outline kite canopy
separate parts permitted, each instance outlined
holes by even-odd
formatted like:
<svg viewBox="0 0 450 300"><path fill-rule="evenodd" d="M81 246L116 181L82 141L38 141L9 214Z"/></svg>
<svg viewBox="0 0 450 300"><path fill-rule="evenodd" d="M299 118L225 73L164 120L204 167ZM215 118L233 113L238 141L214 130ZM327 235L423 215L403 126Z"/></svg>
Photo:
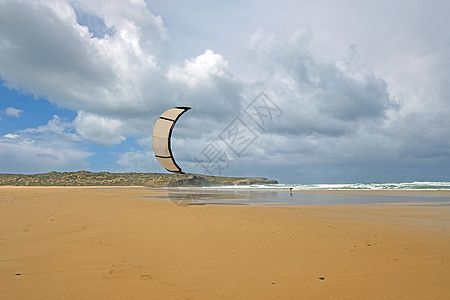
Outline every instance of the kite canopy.
<svg viewBox="0 0 450 300"><path fill-rule="evenodd" d="M153 131L152 139L152 143L153 149L155 156L161 165L167 170L171 172L181 173L184 174L181 168L176 163L172 153L171 146L171 139L172 131L177 121L181 115L191 108L189 107L174 107L164 112L158 119L155 124Z"/></svg>

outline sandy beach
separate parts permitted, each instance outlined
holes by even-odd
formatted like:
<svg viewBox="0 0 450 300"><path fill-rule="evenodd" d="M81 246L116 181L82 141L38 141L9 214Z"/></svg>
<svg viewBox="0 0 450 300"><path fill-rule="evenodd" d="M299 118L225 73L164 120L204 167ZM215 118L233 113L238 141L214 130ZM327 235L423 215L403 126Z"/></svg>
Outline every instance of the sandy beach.
<svg viewBox="0 0 450 300"><path fill-rule="evenodd" d="M421 203L295 206L252 206L214 205L178 206L167 200L152 197L166 192L137 187L126 188L0 187L0 299L450 299L450 205L446 204ZM429 191L420 195L427 197L449 197L449 192Z"/></svg>

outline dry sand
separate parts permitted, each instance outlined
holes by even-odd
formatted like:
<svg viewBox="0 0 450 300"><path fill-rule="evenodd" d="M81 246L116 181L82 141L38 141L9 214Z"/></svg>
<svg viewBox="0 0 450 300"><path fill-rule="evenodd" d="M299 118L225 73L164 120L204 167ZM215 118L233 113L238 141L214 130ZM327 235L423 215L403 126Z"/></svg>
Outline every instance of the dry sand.
<svg viewBox="0 0 450 300"><path fill-rule="evenodd" d="M450 299L450 206L417 205L352 205L271 207L208 205L179 207L169 201L141 197L159 193L145 188L0 188L0 299L310 299Z"/></svg>

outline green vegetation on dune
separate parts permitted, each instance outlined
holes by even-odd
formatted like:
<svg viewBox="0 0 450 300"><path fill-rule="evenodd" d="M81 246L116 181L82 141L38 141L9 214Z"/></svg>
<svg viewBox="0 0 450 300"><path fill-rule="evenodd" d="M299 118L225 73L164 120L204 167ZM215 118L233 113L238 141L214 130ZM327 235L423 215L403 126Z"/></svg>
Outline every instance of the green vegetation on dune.
<svg viewBox="0 0 450 300"><path fill-rule="evenodd" d="M273 184L277 183L277 181L259 177L229 177L211 176L195 174L176 174L154 173L120 173L98 172L81 171L73 172L54 172L27 175L25 174L0 174L0 186L141 186L154 187L177 186L204 186L227 185Z"/></svg>

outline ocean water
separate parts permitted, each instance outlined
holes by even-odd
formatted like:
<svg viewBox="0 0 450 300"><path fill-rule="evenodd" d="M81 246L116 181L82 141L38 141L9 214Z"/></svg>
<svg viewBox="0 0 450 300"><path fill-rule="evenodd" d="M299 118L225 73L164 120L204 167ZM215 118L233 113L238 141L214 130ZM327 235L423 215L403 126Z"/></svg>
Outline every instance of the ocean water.
<svg viewBox="0 0 450 300"><path fill-rule="evenodd" d="M324 184L279 184L257 185L228 186L212 187L206 187L203 189L218 189L216 188L225 189L252 189L256 190L261 189L285 190L291 188L295 191L308 190L450 190L450 182L401 182L399 183L346 183Z"/></svg>
<svg viewBox="0 0 450 300"><path fill-rule="evenodd" d="M232 205L318 205L352 204L396 203L412 204L450 206L450 196L437 194L438 195L428 196L418 193L410 195L403 195L393 194L381 195L375 194L371 195L339 194L330 194L325 192L332 190L348 191L355 190L402 190L419 191L450 190L450 182L412 182L410 183L378 183L328 184L284 184L237 186L201 187L179 187L164 189L167 193L160 196L160 198L168 199L177 205L203 205L207 204ZM307 193L308 190L315 190L315 193ZM294 192L290 192L291 187Z"/></svg>

